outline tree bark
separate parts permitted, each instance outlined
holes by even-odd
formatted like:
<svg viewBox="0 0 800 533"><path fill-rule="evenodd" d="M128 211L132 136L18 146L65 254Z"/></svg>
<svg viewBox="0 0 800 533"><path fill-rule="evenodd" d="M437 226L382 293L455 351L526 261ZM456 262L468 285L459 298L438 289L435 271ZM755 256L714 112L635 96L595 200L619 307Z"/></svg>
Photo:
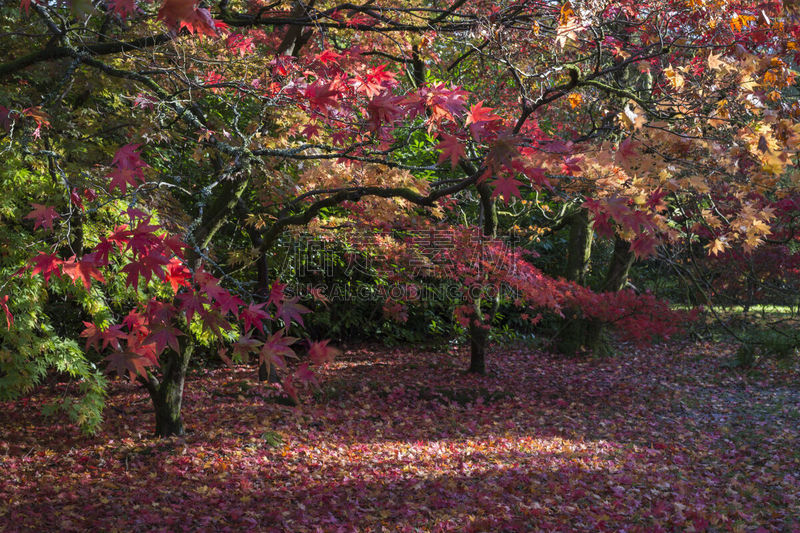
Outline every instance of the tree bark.
<svg viewBox="0 0 800 533"><path fill-rule="evenodd" d="M489 329L480 325L471 324L469 328L470 346L471 349L470 364L468 372L482 375L486 375L486 366L485 359L488 342Z"/></svg>
<svg viewBox="0 0 800 533"><path fill-rule="evenodd" d="M567 267L565 273L565 278L581 285L585 285L590 263L591 251L593 240L593 234L589 212L584 209L580 209L569 217L568 221L570 229L567 251ZM565 323L558 335L557 344L557 350L564 354L576 354L585 346L587 327L587 320L577 316L572 318L567 318Z"/></svg>
<svg viewBox="0 0 800 533"><path fill-rule="evenodd" d="M607 273L603 283L600 289L601 292L618 292L622 290L627 283L630 270L636 258L630 248L630 243L617 236L615 239L614 249ZM585 345L588 350L597 351L601 346L602 335L604 328L603 323L596 320L592 320L587 322L585 337Z"/></svg>
<svg viewBox="0 0 800 533"><path fill-rule="evenodd" d="M481 309L481 296L477 297L474 304L475 310L475 316L472 321L478 321L477 325L471 321L468 331L470 342L470 365L467 372L483 375L486 373L486 354L489 336L489 327L499 305L499 293L492 304L492 308L485 316ZM488 238L496 237L498 222L496 203L496 198L492 198L491 189L485 182L477 186L481 206L482 228L483 235Z"/></svg>
<svg viewBox="0 0 800 533"><path fill-rule="evenodd" d="M155 436L160 437L179 436L185 434L185 425L181 414L182 400L186 373L194 348L193 344L189 343L182 347L181 354L170 350L162 366L163 375L160 381L151 376L146 385L155 409L156 421Z"/></svg>
<svg viewBox="0 0 800 533"><path fill-rule="evenodd" d="M566 279L577 282L578 284L585 285L586 277L589 271L591 251L593 240L593 234L589 212L583 208L570 216L570 229L568 246L567 267L565 274Z"/></svg>

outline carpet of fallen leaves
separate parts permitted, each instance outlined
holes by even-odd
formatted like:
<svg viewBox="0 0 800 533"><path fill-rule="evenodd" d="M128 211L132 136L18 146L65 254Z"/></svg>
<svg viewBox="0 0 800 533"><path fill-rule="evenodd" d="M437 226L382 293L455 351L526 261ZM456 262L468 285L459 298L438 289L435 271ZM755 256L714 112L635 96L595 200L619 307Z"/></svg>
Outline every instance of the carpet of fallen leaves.
<svg viewBox="0 0 800 533"><path fill-rule="evenodd" d="M562 358L525 349L502 349L492 354L490 375L481 378L461 372L467 363L464 352L360 348L347 350L326 372L320 389L299 408L280 404L275 388L257 382L252 367L196 371L186 386L185 415L190 432L185 438L151 440L153 417L149 400L135 385L119 381L111 390L103 431L97 437L84 437L71 425L40 416L38 407L49 398L66 393L64 384L47 384L28 400L0 405L0 529L6 531L488 531L800 531L800 372L766 366L750 373L726 368L732 349L723 345L675 344L640 350L624 347L616 357L596 360Z"/></svg>

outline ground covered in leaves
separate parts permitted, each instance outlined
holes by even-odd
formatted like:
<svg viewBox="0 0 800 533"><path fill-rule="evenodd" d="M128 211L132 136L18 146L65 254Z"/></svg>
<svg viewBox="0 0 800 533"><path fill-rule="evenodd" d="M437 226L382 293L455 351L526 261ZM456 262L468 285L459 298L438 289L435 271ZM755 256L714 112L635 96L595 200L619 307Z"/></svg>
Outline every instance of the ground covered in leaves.
<svg viewBox="0 0 800 533"><path fill-rule="evenodd" d="M364 348L347 350L324 376L321 388L300 407L281 405L274 389L256 382L253 368L221 369L195 373L187 385L185 413L190 432L185 438L151 440L153 417L148 398L134 384L114 384L102 433L91 438L81 436L73 426L42 418L37 408L52 395L64 394L64 385L48 385L27 401L0 404L0 527L3 531L494 531L800 531L800 382L798 371L766 367L747 373L727 368L731 350L723 345L664 345L642 351L625 347L614 359L590 360L565 359L524 349L493 352L489 377L465 375L466 354L409 349L375 350Z"/></svg>

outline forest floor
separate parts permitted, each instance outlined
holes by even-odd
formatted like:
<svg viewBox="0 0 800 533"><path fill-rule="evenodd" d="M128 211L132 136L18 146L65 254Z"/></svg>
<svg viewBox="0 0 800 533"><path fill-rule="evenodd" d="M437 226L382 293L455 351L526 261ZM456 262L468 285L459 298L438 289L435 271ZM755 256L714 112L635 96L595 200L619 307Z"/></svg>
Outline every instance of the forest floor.
<svg viewBox="0 0 800 533"><path fill-rule="evenodd" d="M257 382L252 366L194 372L187 384L184 414L190 432L183 438L152 440L153 413L148 399L139 388L125 381L113 384L101 433L85 438L70 424L41 417L41 404L66 393L63 383L44 386L29 400L0 404L0 531L490 531L800 531L800 371L765 366L749 372L727 368L732 349L724 344L673 344L643 349L621 346L617 357L591 360L563 358L524 349L499 349L491 355L489 376L466 375L467 354L405 349L348 349L322 376L320 390L307 394L301 407L282 406L273 387Z"/></svg>

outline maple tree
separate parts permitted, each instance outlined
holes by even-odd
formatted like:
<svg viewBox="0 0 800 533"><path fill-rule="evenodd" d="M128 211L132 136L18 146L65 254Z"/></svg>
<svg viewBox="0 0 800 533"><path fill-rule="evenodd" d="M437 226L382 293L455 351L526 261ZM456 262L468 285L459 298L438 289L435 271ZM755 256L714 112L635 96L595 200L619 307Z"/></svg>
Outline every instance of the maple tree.
<svg viewBox="0 0 800 533"><path fill-rule="evenodd" d="M263 341L262 361L280 363L291 334L258 326L266 319L286 330L306 311L296 299L271 296L270 257L287 232L297 227L323 233L321 221L369 225L390 233L433 224L460 227L461 211L490 243L505 228L523 221L546 237L568 219L576 231L568 252L569 282L545 277L514 253L504 254L528 274L516 280L486 262L471 274L481 287L513 283L532 315L568 299L579 317L595 323L628 321L631 330L656 332L654 314L668 309L650 296L620 291L633 260L697 236L680 225L690 216L716 229L708 251L721 252L732 242L749 254L773 231L770 205L797 188L793 164L800 135L793 63L799 29L791 11L779 4L661 0L646 3L436 2L429 4L385 1L364 3L227 1L205 5L193 0L69 2L65 5L23 0L18 8L4 5L4 28L20 24L27 33L7 32L1 40L9 55L0 65L0 124L4 146L54 182L50 204L31 194L23 218L33 223L33 231L55 232L31 249L27 273L70 283L90 294L106 280L137 305L125 321L86 321L86 345L111 351L112 367L142 378L167 421L159 433L181 432L173 391L181 390L195 337L209 336L233 344L239 357ZM500 303L493 297L467 298L457 312L472 337L474 371L485 372L486 332ZM619 261L611 263L606 289L593 292L583 286L593 234L619 243ZM737 213L733 223L716 226L717 204L724 195ZM1 305L10 328L15 306L12 292L2 287ZM497 207L525 205L515 217L504 214ZM150 381L158 364L166 381ZM548 216L552 205L561 216Z"/></svg>

